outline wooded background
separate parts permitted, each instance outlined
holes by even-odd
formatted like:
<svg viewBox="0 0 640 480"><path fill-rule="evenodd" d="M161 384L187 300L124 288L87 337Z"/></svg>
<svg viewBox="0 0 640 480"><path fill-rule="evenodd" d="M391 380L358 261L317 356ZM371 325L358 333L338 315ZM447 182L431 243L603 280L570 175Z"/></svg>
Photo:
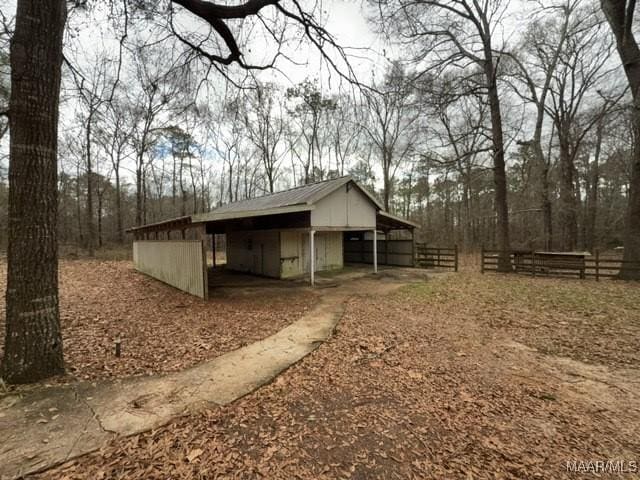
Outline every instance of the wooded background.
<svg viewBox="0 0 640 480"><path fill-rule="evenodd" d="M313 72L305 82L294 84L255 75L211 71L211 64L177 36L162 38L162 27L151 31L135 26L136 16L150 15L144 9L129 11L130 21L112 20L101 32L102 46L83 50L83 32L90 28L96 11L78 8L69 13L63 72L59 156L59 244L92 253L98 248L127 243L126 227L211 210L222 204L349 173L377 194L391 212L419 222L421 241L471 249L498 244L494 134L499 121L504 146L510 246L568 250L608 249L622 245L633 158L632 99L611 32L597 1L561 0L531 5L517 18L508 2L489 2L470 16L444 7L467 2L425 2L418 12L409 2L397 1L362 5L373 29L402 55L388 55L363 82L367 87L329 84L321 72ZM2 117L0 175L0 250L7 248L8 143L7 122ZM9 92L9 40L12 29L11 12L5 12L0 45L0 110L6 110ZM496 120L491 91L497 94L501 116ZM487 52L492 55L490 72L485 70Z"/></svg>

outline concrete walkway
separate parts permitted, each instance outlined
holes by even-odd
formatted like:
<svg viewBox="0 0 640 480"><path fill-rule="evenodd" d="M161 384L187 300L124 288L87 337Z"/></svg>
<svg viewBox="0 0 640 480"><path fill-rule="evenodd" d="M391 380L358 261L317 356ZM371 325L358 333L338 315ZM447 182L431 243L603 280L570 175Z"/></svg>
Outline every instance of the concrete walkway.
<svg viewBox="0 0 640 480"><path fill-rule="evenodd" d="M408 282L402 277L376 279L366 278L350 281L332 288L324 289L319 302L314 309L297 321L270 337L203 363L190 369L163 376L134 378L114 382L93 384L83 383L41 389L22 395L11 395L0 399L0 431L3 437L0 441L0 480L11 479L42 470L97 449L115 436L127 436L161 426L188 411L195 411L212 404L224 405L252 392L307 355L329 338L343 313L346 299L351 295L364 292L369 295L387 293Z"/></svg>

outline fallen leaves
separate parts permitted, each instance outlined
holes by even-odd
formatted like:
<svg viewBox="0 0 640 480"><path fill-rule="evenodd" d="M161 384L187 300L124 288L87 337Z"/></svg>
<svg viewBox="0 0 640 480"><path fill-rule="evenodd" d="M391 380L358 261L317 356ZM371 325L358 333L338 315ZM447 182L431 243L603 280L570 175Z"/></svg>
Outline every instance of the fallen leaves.
<svg viewBox="0 0 640 480"><path fill-rule="evenodd" d="M163 373L181 370L271 335L298 318L314 304L315 296L308 292L292 292L285 288L271 293L267 296L222 294L213 294L211 299L205 302L134 271L130 261L67 260L60 263L61 321L67 377L59 378L58 382L112 378ZM4 302L0 302L0 357L4 341ZM6 264L0 263L0 297L4 298ZM121 357L115 357L115 342L118 337L121 341Z"/></svg>
<svg viewBox="0 0 640 480"><path fill-rule="evenodd" d="M348 300L344 317L330 340L272 382L235 403L180 418L165 427L130 438L119 438L102 450L39 475L44 478L92 479L101 472L109 479L195 479L214 478L321 479L349 478L464 479L571 479L576 477L565 469L567 459L634 458L640 450L640 407L637 396L614 390L604 407L594 395L577 395L574 386L561 380L554 360L558 354L591 359L613 372L621 365L629 366L630 382L639 382L637 353L627 347L627 331L637 336L640 287L622 283L571 282L577 300L566 299L567 285L539 279L461 274L424 283L387 297L354 297ZM584 342L572 348L568 341L582 329L590 334L599 331L611 348L599 342ZM554 318L560 314L567 325L558 325ZM596 313L605 317L607 321L595 321ZM622 295L624 302L612 302Z"/></svg>
<svg viewBox="0 0 640 480"><path fill-rule="evenodd" d="M196 459L202 455L203 451L202 449L193 449L187 454L186 459L191 463L193 463Z"/></svg>

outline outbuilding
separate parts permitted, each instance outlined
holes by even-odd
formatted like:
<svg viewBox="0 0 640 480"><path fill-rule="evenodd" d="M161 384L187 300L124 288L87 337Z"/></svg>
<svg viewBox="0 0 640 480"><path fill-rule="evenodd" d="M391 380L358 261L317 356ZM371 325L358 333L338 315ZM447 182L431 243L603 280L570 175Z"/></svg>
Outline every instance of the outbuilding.
<svg viewBox="0 0 640 480"><path fill-rule="evenodd" d="M413 234L414 223L385 212L379 201L363 187L349 176L315 183L260 197L231 203L209 212L142 226L130 230L134 235L134 262L137 269L185 290L190 291L189 283L197 284L191 293L206 297L207 280L204 244L207 235L226 235L226 269L276 278L289 278L307 275L313 285L316 272L343 268L346 260L371 263L375 272L380 259L384 264L390 255L408 266L413 264L413 240L405 240L402 247L391 252L388 242L383 243L385 256L379 259L378 232L387 233L392 230L406 230ZM361 256L354 258L354 248L346 246L350 242L359 241ZM186 232L193 228L200 234L198 240L186 240ZM180 238L172 239L172 232L177 232Z"/></svg>

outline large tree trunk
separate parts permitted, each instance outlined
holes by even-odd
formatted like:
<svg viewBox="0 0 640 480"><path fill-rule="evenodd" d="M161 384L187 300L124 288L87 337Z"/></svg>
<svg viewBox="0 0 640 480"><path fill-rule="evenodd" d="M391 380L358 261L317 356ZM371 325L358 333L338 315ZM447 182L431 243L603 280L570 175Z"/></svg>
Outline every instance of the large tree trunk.
<svg viewBox="0 0 640 480"><path fill-rule="evenodd" d="M490 52L485 52L487 60L485 67L485 73L488 86L488 98L490 107L493 154L494 159L493 172L495 195L495 203L497 235L497 245L500 252L498 260L498 271L505 272L511 271L509 228L509 221L507 197L507 188L504 153L504 144L500 104L493 62Z"/></svg>
<svg viewBox="0 0 640 480"><path fill-rule="evenodd" d="M11 45L11 91L10 104L9 229L5 351L1 367L2 378L11 383L27 383L36 381L64 372L61 331L59 320L57 230L57 143L63 33L66 16L66 0L19 0L17 6L15 30Z"/></svg>
<svg viewBox="0 0 640 480"><path fill-rule="evenodd" d="M633 34L633 17L636 4L635 0L601 0L601 5L610 26L616 38L617 47L629 84L633 98L633 123L634 145L632 168L632 174L629 193L624 240L624 261L640 262L640 50ZM634 265L624 264L620 272L620 278L640 280L639 263Z"/></svg>

